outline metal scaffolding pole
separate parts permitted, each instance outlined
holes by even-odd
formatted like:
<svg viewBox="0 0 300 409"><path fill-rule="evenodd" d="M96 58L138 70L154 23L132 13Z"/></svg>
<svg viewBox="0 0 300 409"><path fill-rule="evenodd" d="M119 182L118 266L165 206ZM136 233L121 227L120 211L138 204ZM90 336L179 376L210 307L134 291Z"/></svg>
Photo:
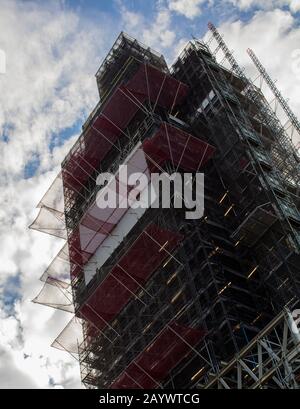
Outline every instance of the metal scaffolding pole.
<svg viewBox="0 0 300 409"><path fill-rule="evenodd" d="M287 102L282 95L271 78L262 64L252 49L248 48L247 52L260 74L268 85L274 96L278 101L289 119L292 125L297 131L300 136L300 123L298 119L292 111Z"/></svg>
<svg viewBox="0 0 300 409"><path fill-rule="evenodd" d="M207 381L201 380L197 386L200 389L264 389L268 388L293 389L300 389L300 334L292 315L288 309L285 309L276 317L217 374L211 374Z"/></svg>

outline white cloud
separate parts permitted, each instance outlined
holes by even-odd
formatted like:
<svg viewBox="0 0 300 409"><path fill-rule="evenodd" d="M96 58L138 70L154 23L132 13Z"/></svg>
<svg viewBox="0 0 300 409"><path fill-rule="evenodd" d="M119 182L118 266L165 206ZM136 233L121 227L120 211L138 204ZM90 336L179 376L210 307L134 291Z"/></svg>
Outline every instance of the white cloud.
<svg viewBox="0 0 300 409"><path fill-rule="evenodd" d="M6 74L0 76L1 95L0 100L1 107L0 126L0 132L9 133L9 143L1 142L0 149L2 160L0 164L0 171L4 170L14 175L20 175L24 167L32 158L40 155L43 169L47 169L51 164L51 156L49 150L49 141L58 133L64 129L71 126L87 112L94 104L97 93L95 85L94 76L99 60L95 58L101 48L103 36L99 35L101 30L80 28L79 16L70 11L63 11L52 2L50 7L25 2L3 0L1 4L0 26L1 24L0 46L6 53L7 61Z"/></svg>
<svg viewBox="0 0 300 409"><path fill-rule="evenodd" d="M274 9L278 7L288 6L293 13L294 13L300 10L300 0L226 0L230 3L242 10L248 10L252 7L258 7L264 9Z"/></svg>
<svg viewBox="0 0 300 409"><path fill-rule="evenodd" d="M300 9L300 0L227 0L223 1L213 0L205 1L207 0L167 0L169 10L190 19L193 19L200 16L203 12L202 8L204 4L208 4L210 6L224 6L226 9L226 3L234 6L243 11L247 11L254 7L260 9L268 10L272 10L286 6L288 7L292 13L297 13Z"/></svg>
<svg viewBox="0 0 300 409"><path fill-rule="evenodd" d="M290 8L291 11L295 13L296 12L300 11L300 0L291 0L289 4Z"/></svg>
<svg viewBox="0 0 300 409"><path fill-rule="evenodd" d="M121 8L122 19L125 24L126 28L125 29L132 31L134 30L143 24L144 24L144 19L142 14L128 10L122 3L119 3L119 7Z"/></svg>
<svg viewBox="0 0 300 409"><path fill-rule="evenodd" d="M167 48L172 46L176 37L175 31L171 30L172 24L170 12L167 9L163 8L159 9L153 24L151 24L149 28L144 29L142 34L143 40L146 44L152 45L152 47Z"/></svg>
<svg viewBox="0 0 300 409"><path fill-rule="evenodd" d="M54 313L46 309L38 308L31 304L25 305L21 303L17 303L15 317L6 317L2 312L0 324L0 339L1 343L0 352L1 357L0 364L0 388L49 388L50 386L59 385L62 387L80 387L79 378L79 370L78 366L62 353L54 350L46 351L47 337L55 337L58 326L63 326L66 318L61 312Z"/></svg>
<svg viewBox="0 0 300 409"><path fill-rule="evenodd" d="M174 45L176 37L176 33L173 28L172 23L172 14L169 9L165 7L161 2L157 3L155 12L153 17L149 18L141 13L133 12L126 7L122 1L118 1L118 3L122 20L123 29L129 34L143 42L147 45L161 52L165 51Z"/></svg>
<svg viewBox="0 0 300 409"><path fill-rule="evenodd" d="M60 385L65 388L74 387L80 387L79 374L79 368L77 362L67 354L54 349L49 346L71 317L65 313L31 303L31 299L39 292L42 284L38 279L45 268L61 246L61 241L27 229L29 222L33 219L35 211L34 206L43 194L46 186L48 187L56 170L46 174L15 182L13 202L8 196L8 191L4 190L1 199L1 207L6 216L2 221L0 229L0 239L2 244L0 251L1 264L0 271L0 343L1 347L0 372L0 388L45 388L50 387L49 382ZM4 304L10 291L14 291L12 298L9 303L13 302L13 306ZM7 283L8 280L14 280L18 276L20 281L15 284L15 288Z"/></svg>
<svg viewBox="0 0 300 409"><path fill-rule="evenodd" d="M202 12L201 8L202 4L207 3L207 1L205 0L168 0L168 6L170 10L182 15L190 19L192 19L200 15Z"/></svg>
<svg viewBox="0 0 300 409"><path fill-rule="evenodd" d="M60 162L76 138L76 134L61 145L50 149L50 142L54 139L59 140L67 128L72 128L86 116L97 101L97 89L94 77L102 56L102 48L106 41L111 42L109 21L100 21L98 26L81 19L79 15L62 6L60 2L25 2L17 0L2 0L0 19L0 48L6 52L7 61L6 74L0 76L0 185L1 189L0 202L0 357L0 388L37 388L58 387L69 388L80 387L79 367L77 362L66 353L54 349L49 346L71 317L65 313L31 303L43 284L37 280L63 243L59 240L27 229L37 213L35 207L58 171ZM24 167L38 157L40 162L35 175L24 180Z"/></svg>

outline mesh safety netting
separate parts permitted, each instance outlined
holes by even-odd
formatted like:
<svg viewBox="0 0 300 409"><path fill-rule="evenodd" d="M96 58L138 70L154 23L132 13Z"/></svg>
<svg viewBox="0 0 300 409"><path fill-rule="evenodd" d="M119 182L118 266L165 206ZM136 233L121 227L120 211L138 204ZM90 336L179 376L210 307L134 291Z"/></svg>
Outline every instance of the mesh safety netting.
<svg viewBox="0 0 300 409"><path fill-rule="evenodd" d="M50 209L53 209L59 212L63 213L64 211L64 196L61 171L55 178L50 187L44 195L36 207L40 208L44 206Z"/></svg>
<svg viewBox="0 0 300 409"><path fill-rule="evenodd" d="M65 224L64 207L64 195L61 171L56 177L48 190L40 201L36 207L40 209L35 221L28 227L31 229L46 233L66 240L67 236Z"/></svg>
<svg viewBox="0 0 300 409"><path fill-rule="evenodd" d="M35 303L62 310L68 312L74 312L74 308L73 303L71 289L70 285L57 280L52 280L51 283L45 282L41 290L37 296L32 300Z"/></svg>
<svg viewBox="0 0 300 409"><path fill-rule="evenodd" d="M70 267L69 254L68 245L66 242L61 249L52 261L43 274L40 279L42 281L50 283L58 281L63 283L70 284Z"/></svg>
<svg viewBox="0 0 300 409"><path fill-rule="evenodd" d="M64 214L54 209L51 209L47 207L43 206L40 210L36 218L33 223L29 227L30 229L35 230L58 237L63 239L67 239L67 234L65 224L65 219Z"/></svg>
<svg viewBox="0 0 300 409"><path fill-rule="evenodd" d="M66 326L53 342L51 345L53 347L70 353L71 354L78 354L78 347L82 344L83 340L82 324L80 319L74 316L68 323Z"/></svg>

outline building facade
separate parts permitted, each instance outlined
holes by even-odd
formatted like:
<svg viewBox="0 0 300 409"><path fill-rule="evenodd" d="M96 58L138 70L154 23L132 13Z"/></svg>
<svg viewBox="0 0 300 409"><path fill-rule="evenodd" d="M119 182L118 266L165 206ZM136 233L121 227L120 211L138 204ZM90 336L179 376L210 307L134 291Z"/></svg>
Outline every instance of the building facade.
<svg viewBox="0 0 300 409"><path fill-rule="evenodd" d="M299 156L282 125L269 106L260 90L253 85L239 68L214 26L210 25L213 36L231 64L230 70L218 62L206 43L195 40L188 43L171 68L167 66L164 57L122 32L96 74L100 100L83 126L82 133L62 164L62 171L40 204L40 214L32 227L65 238L66 244L43 276L44 287L35 301L75 313L69 325L55 341L54 346L78 354L83 384L89 388L204 388L299 387L299 335L295 329L292 312L299 308L300 274ZM204 172L204 215L198 219L186 219L185 209L159 206L154 208L98 208L97 198L102 186L97 183L98 174L113 173L121 190L120 165L126 165L129 175L139 172L148 177L154 173L191 173L191 186L195 188L197 172ZM57 193L59 183L63 186L63 209ZM122 198L127 199L129 192L126 186Z"/></svg>

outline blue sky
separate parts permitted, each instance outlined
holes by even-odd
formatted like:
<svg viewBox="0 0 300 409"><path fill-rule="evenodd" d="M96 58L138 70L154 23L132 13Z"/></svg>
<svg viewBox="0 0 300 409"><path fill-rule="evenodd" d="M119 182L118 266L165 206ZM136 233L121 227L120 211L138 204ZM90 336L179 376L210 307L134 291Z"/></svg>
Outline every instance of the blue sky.
<svg viewBox="0 0 300 409"><path fill-rule="evenodd" d="M108 0L66 0L66 7L79 11L83 19L93 20L97 23L100 14L106 14L109 19L114 18L119 19L122 12L120 4L128 10L146 16L148 22L155 19L158 7L162 7L164 2L151 1L147 0L125 0L121 2ZM244 20L248 20L257 8L255 7L245 12L237 9L229 4L224 5L219 1L212 6L207 2L201 5L201 15L196 17L192 20L180 14L173 14L172 19L174 26L181 34L191 38L194 36L198 37L204 35L208 21L213 20L216 25L224 21L238 16ZM112 27L116 37L120 27Z"/></svg>
<svg viewBox="0 0 300 409"><path fill-rule="evenodd" d="M299 20L300 0L67 0L0 0L0 49L5 51L7 58L7 74L0 74L0 242L0 387L44 388L49 387L76 388L80 386L78 365L70 356L49 346L71 317L66 313L30 303L43 286L39 278L63 245L63 240L28 230L28 226L37 215L36 205L60 170L60 163L80 133L81 126L99 99L94 75L121 29L165 55L170 63L192 36L200 38L205 35L208 21L212 21L219 29L237 59L251 77L257 76L245 51L247 47L253 48L277 83L284 96L289 97L291 106L299 117L300 109L300 35Z"/></svg>

